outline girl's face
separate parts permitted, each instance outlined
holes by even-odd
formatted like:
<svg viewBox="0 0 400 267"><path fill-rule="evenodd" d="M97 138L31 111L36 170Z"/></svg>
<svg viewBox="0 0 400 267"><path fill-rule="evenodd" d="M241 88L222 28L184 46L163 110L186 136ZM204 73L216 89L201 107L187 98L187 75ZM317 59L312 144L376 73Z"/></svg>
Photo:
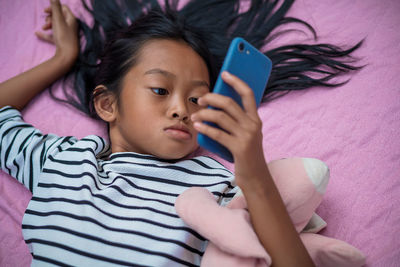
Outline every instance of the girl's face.
<svg viewBox="0 0 400 267"><path fill-rule="evenodd" d="M110 136L112 148L112 153L119 152L134 152L153 155L160 158L169 159L176 159L181 158L191 153L198 147L197 140L197 133L190 118L191 114L201 109L197 102L198 98L210 91L208 69L202 58L189 46L183 42L168 40L154 40L146 43L140 51L137 63L127 74L124 78L118 108L116 109L115 120L110 123Z"/></svg>

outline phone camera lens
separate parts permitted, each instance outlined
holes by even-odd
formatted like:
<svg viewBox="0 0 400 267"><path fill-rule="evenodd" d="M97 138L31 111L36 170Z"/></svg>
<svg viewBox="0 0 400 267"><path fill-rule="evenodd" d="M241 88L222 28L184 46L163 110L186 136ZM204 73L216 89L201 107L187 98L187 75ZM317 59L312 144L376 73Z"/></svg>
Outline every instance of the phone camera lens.
<svg viewBox="0 0 400 267"><path fill-rule="evenodd" d="M244 43L239 43L238 48L240 52L243 52L244 50Z"/></svg>

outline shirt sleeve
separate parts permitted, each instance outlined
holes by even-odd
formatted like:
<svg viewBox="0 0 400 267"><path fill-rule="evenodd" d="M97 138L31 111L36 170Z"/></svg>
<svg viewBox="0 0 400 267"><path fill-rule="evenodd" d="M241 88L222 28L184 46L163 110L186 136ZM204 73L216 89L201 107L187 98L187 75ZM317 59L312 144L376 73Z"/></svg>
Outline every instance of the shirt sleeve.
<svg viewBox="0 0 400 267"><path fill-rule="evenodd" d="M48 154L50 154L56 149L61 149L62 144L70 142L71 137L60 137L53 134L43 134L31 125L23 121L20 112L11 107L7 106L0 109L0 168L23 184L33 193L38 183L39 177Z"/></svg>

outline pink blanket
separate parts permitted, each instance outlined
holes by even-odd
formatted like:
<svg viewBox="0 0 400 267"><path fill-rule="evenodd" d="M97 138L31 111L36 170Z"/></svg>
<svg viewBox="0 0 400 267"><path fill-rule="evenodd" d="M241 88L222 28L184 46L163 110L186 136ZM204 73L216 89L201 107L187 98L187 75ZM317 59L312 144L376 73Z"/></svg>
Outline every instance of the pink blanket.
<svg viewBox="0 0 400 267"><path fill-rule="evenodd" d="M397 28L400 23L400 0L368 0L358 1L336 0L297 0L289 14L305 20L315 27L321 42L329 42L341 45L355 43L366 36L365 44L356 54L363 58L361 64L368 64L365 68L351 76L351 81L342 87L331 90L317 88L303 92L294 92L260 108L260 115L263 121L264 147L266 158L270 160L294 156L319 158L330 166L331 178L323 202L316 212L329 224L322 234L345 241L367 254L367 266L397 266L400 261L400 176L400 100L400 34ZM38 40L33 33L42 26L44 18L42 10L49 2L41 0L0 1L0 82L5 80L49 58L54 52L54 47ZM29 192L7 175L0 172L0 266L29 266L31 257L21 235L21 222L24 211L31 196ZM82 137L89 134L105 135L104 124L93 121L67 106L54 102L45 90L23 112L25 120L45 132ZM286 37L275 41L273 45L297 41L311 42L310 37L300 33L292 33ZM82 18L83 12L78 0L61 1L70 5L77 16Z"/></svg>

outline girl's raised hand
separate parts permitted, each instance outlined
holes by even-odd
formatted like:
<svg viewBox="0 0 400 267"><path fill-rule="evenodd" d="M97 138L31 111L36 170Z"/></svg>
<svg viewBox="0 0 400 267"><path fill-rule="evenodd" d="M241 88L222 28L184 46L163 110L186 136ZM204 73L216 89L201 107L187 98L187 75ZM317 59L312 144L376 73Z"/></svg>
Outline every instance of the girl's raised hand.
<svg viewBox="0 0 400 267"><path fill-rule="evenodd" d="M79 51L78 26L77 20L71 11L68 6L60 4L59 0L51 0L51 5L43 10L46 14L45 23L41 28L46 31L52 29L52 33L47 33L40 31L34 33L41 39L48 42L52 43L56 45L56 50L55 57L60 57L67 63L73 64L77 58Z"/></svg>
<svg viewBox="0 0 400 267"><path fill-rule="evenodd" d="M242 99L243 109L231 98L217 94L209 93L199 98L198 103L202 106L206 106L210 105L220 110L208 109L203 109L193 114L191 118L194 123L194 127L200 132L206 135L220 143L230 150L233 156L235 164L235 176L236 182L241 188L252 182L252 178L256 178L267 169L262 147L262 122L258 115L253 91L247 84L237 77L224 71L221 78L238 92ZM202 121L212 122L220 126L223 130L202 123Z"/></svg>

